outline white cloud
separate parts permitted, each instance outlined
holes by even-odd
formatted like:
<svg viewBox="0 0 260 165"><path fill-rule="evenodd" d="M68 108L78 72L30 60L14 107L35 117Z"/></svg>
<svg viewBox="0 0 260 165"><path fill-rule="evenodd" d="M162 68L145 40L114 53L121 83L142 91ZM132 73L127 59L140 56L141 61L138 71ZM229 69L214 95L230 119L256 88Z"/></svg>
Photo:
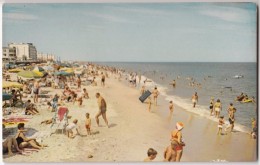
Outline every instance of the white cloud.
<svg viewBox="0 0 260 165"><path fill-rule="evenodd" d="M102 14L90 12L84 13L85 15L90 16L91 16L99 18L106 20L110 22L125 23L133 23L133 22L123 18L116 16L106 14Z"/></svg>
<svg viewBox="0 0 260 165"><path fill-rule="evenodd" d="M236 22L243 23L247 22L250 16L250 13L248 11L241 9L230 7L218 7L220 8L210 9L212 10L207 9L203 10L200 11L200 14L205 15L212 17L214 17L225 21L232 22Z"/></svg>
<svg viewBox="0 0 260 165"><path fill-rule="evenodd" d="M3 18L9 20L35 20L39 18L35 16L30 14L20 13L3 13Z"/></svg>

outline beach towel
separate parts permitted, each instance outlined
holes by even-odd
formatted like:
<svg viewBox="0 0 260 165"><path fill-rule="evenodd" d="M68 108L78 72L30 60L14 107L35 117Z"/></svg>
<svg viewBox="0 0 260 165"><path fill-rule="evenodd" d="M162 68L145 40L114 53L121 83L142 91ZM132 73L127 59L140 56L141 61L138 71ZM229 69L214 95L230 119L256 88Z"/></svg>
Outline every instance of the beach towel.
<svg viewBox="0 0 260 165"><path fill-rule="evenodd" d="M60 107L58 111L58 118L61 122L63 120L64 116L68 110L67 107Z"/></svg>
<svg viewBox="0 0 260 165"><path fill-rule="evenodd" d="M16 125L20 123L24 123L29 121L29 119L28 118L18 117L9 117L11 118L2 119L2 122L5 126Z"/></svg>

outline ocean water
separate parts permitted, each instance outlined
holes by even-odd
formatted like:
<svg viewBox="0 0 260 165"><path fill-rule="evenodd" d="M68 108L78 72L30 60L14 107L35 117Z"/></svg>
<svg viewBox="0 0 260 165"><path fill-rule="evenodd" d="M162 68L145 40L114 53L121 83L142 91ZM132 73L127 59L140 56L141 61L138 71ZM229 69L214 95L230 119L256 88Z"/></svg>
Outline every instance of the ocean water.
<svg viewBox="0 0 260 165"><path fill-rule="evenodd" d="M217 119L209 116L209 106L210 98L214 97L215 101L220 98L222 105L221 115L224 115L226 120L228 119L227 109L230 103L233 103L237 110L235 116L236 121L235 126L236 130L248 132L251 128L251 118L257 118L257 104L249 103L241 103L235 101L236 96L240 95L242 92L246 94L250 97L255 97L255 100L258 100L257 95L257 63L158 63L117 62L108 62L104 63L98 63L98 64L116 67L119 68L124 69L128 72L135 72L142 75L142 82L146 78L151 79L153 82L146 83L146 89L152 89L157 86L162 96L167 100L173 100L174 104L178 105L186 110L216 121ZM197 92L199 97L199 102L195 109L192 107L191 98L195 91ZM197 83L201 83L201 88L189 86L191 76ZM174 78L176 81L176 86L174 89L170 84ZM237 79L233 77L236 75L242 75L245 77Z"/></svg>

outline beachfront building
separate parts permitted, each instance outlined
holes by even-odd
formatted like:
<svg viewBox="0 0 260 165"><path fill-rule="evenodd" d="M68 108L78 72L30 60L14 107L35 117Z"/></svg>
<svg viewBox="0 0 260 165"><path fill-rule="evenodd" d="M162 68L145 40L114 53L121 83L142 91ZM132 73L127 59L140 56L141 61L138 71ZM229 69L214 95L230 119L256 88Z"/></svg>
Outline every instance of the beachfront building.
<svg viewBox="0 0 260 165"><path fill-rule="evenodd" d="M37 55L37 59L41 61L55 61L56 59L54 55L52 54L48 54L38 53Z"/></svg>
<svg viewBox="0 0 260 165"><path fill-rule="evenodd" d="M3 47L2 61L4 62L8 61L12 61L16 60L16 49L11 47Z"/></svg>
<svg viewBox="0 0 260 165"><path fill-rule="evenodd" d="M15 48L16 50L16 56L18 61L27 60L37 60L37 51L35 46L31 43L10 43L9 42L8 47Z"/></svg>

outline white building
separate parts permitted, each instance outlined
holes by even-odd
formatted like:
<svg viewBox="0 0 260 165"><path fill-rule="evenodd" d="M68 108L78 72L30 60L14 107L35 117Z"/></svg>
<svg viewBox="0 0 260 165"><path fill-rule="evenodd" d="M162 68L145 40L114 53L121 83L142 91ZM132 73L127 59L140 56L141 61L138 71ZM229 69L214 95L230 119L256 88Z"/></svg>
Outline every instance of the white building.
<svg viewBox="0 0 260 165"><path fill-rule="evenodd" d="M11 47L3 47L3 54L2 59L3 63L5 61L12 61L16 60L16 49Z"/></svg>
<svg viewBox="0 0 260 165"><path fill-rule="evenodd" d="M16 50L16 54L17 60L26 60L30 59L33 60L37 60L37 51L35 46L31 43L12 43L8 44L8 47L15 48Z"/></svg>
<svg viewBox="0 0 260 165"><path fill-rule="evenodd" d="M55 61L56 60L54 55L50 54L37 53L39 54L37 54L37 58L38 60L47 61Z"/></svg>

